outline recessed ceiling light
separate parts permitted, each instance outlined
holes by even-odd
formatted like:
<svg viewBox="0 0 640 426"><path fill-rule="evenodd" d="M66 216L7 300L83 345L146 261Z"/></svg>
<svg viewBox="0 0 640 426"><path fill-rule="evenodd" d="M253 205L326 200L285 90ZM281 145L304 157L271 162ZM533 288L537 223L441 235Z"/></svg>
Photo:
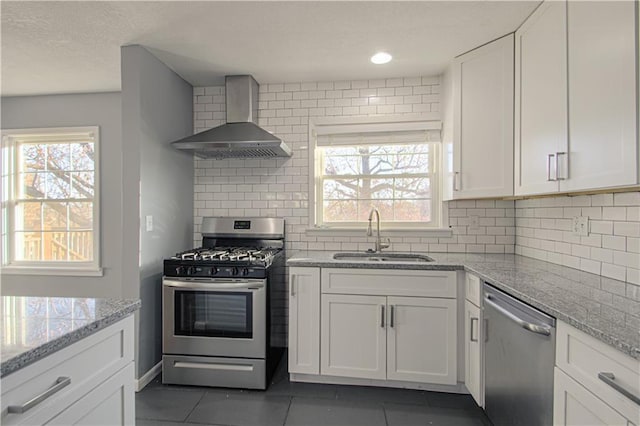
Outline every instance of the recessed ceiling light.
<svg viewBox="0 0 640 426"><path fill-rule="evenodd" d="M375 64L383 64L387 63L391 61L392 57L389 53L383 52L378 52L371 57L371 62Z"/></svg>

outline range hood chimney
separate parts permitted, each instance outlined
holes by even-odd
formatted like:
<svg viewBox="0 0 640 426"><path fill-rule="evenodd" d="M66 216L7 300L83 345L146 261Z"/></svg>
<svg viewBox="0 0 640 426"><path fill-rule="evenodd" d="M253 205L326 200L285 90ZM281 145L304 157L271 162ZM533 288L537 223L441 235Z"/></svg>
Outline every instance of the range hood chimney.
<svg viewBox="0 0 640 426"><path fill-rule="evenodd" d="M258 84L252 76L248 75L225 76L226 100L226 124L196 134L171 143L174 148L190 152L201 158L240 158L291 157L291 149L280 139L257 125L258 105Z"/></svg>

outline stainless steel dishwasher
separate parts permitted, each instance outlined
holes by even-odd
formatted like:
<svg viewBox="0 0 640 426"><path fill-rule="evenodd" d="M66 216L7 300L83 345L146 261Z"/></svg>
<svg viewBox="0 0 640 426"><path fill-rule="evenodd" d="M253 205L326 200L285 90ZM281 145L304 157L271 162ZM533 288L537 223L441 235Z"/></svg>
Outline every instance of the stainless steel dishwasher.
<svg viewBox="0 0 640 426"><path fill-rule="evenodd" d="M483 311L486 329L485 354L485 412L495 426L552 426L553 406L553 385L555 350L555 319L485 283L483 287L484 301Z"/></svg>

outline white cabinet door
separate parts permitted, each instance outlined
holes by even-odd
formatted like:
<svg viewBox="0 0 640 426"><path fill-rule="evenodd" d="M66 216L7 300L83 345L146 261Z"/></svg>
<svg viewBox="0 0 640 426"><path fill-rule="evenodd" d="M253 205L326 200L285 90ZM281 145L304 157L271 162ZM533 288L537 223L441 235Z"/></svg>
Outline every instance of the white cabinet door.
<svg viewBox="0 0 640 426"><path fill-rule="evenodd" d="M454 64L454 198L492 197L513 195L513 166L514 36L511 34L476 49L455 59Z"/></svg>
<svg viewBox="0 0 640 426"><path fill-rule="evenodd" d="M638 159L637 126L638 112L636 106L638 91L636 80L637 40L638 34L635 21L637 2L618 1L580 2L569 1L567 8L568 43L569 131L570 138L568 158L569 170L568 179L560 183L560 191L570 191L638 184Z"/></svg>
<svg viewBox="0 0 640 426"><path fill-rule="evenodd" d="M386 296L369 296L334 294L323 294L322 298L321 319L321 374L326 375L376 379L386 379L386 320L388 316L386 310Z"/></svg>
<svg viewBox="0 0 640 426"><path fill-rule="evenodd" d="M582 426L586 425L595 426L627 426L627 420L621 415L559 369L556 366L554 377L554 416L553 424L557 426Z"/></svg>
<svg viewBox="0 0 640 426"><path fill-rule="evenodd" d="M481 345L484 337L482 331L481 309L466 299L465 304L465 312L464 316L465 324L465 385L479 406L484 407L484 402L483 397L484 397L482 377L482 349Z"/></svg>
<svg viewBox="0 0 640 426"><path fill-rule="evenodd" d="M320 268L313 268L291 267L289 271L289 307L288 338L289 356L288 361L289 373L320 374Z"/></svg>
<svg viewBox="0 0 640 426"><path fill-rule="evenodd" d="M388 317L387 326L388 333L387 344L387 379L442 384L455 385L457 381L457 365L456 342L457 338L456 311L456 299L448 299L406 297L388 297L387 302Z"/></svg>
<svg viewBox="0 0 640 426"><path fill-rule="evenodd" d="M557 160L567 160L559 154L567 151L568 130L567 117L567 94L566 3L550 1L541 5L515 33L515 152L514 189L515 195L550 193L558 192L558 182L555 177Z"/></svg>
<svg viewBox="0 0 640 426"><path fill-rule="evenodd" d="M133 381L134 383L134 363L132 362L124 368L77 401L46 424L52 426L87 425L122 426L135 424L135 407Z"/></svg>

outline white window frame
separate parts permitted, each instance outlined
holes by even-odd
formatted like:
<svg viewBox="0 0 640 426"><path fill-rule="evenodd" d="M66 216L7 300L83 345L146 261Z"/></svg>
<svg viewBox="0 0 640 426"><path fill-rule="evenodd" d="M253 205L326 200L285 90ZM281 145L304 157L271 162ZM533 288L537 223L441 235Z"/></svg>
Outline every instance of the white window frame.
<svg viewBox="0 0 640 426"><path fill-rule="evenodd" d="M0 156L2 167L8 167L8 193L2 197L3 223L2 243L0 247L3 274L30 275L91 276L103 276L101 265L101 253L100 186L100 130L98 126L37 128L19 129L8 129L2 130L2 148ZM91 262L51 261L17 261L14 254L15 212L18 189L17 173L19 166L18 162L17 147L21 138L55 136L58 135L91 135L94 142L94 186L93 209L93 249L94 257Z"/></svg>
<svg viewBox="0 0 640 426"><path fill-rule="evenodd" d="M442 126L441 122L435 115L409 114L405 115L357 117L334 117L318 118L309 122L309 227L308 234L328 234L334 231L342 232L355 231L359 234L363 227L363 222L343 222L338 224L324 223L319 223L318 219L321 215L322 204L319 200L321 192L321 157L318 153L318 136L337 134L379 134L383 132L396 132L440 130ZM424 231L432 236L451 236L451 231L444 225L447 219L442 198L442 147L440 139L435 155L430 157L430 165L434 166L433 173L439 175L432 206L435 219L428 224L417 222L385 222L383 216L381 224L386 231L396 231L400 234Z"/></svg>

